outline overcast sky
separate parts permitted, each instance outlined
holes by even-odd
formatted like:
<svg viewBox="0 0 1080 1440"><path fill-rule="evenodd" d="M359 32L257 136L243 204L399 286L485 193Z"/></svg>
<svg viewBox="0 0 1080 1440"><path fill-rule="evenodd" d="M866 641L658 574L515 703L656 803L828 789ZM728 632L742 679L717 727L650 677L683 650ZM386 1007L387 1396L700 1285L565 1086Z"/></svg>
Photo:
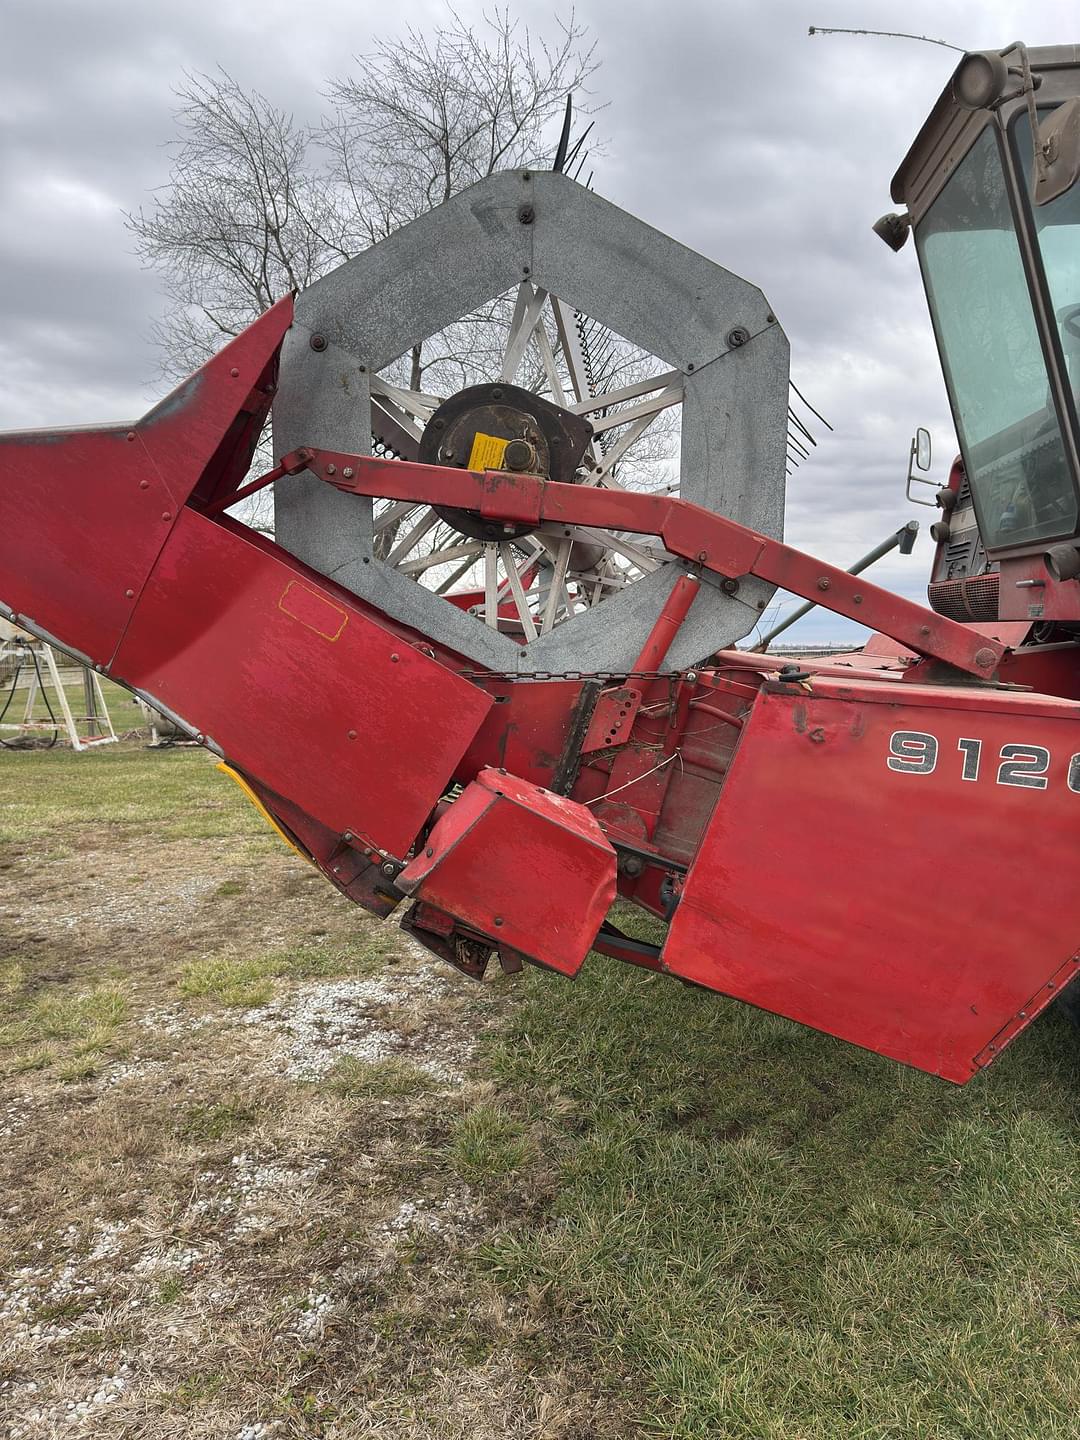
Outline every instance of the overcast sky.
<svg viewBox="0 0 1080 1440"><path fill-rule="evenodd" d="M913 515L927 527L935 512L910 508L902 495L909 437L918 423L932 428L936 475L944 479L955 445L912 247L896 256L870 232L872 220L891 207L888 181L959 57L931 44L844 35L807 37L808 25L901 28L973 48L1080 42L1080 16L1075 3L922 3L858 5L842 0L725 3L721 0L584 0L575 7L598 41L597 97L610 102L597 123L608 143L596 163L596 190L762 287L791 339L793 378L836 428L789 483L787 539L843 566ZM5 0L0 79L0 265L3 323L0 333L0 429L127 419L141 413L162 389L150 329L161 304L155 277L141 269L120 212L145 204L167 177L175 89L186 72L223 68L304 119L319 116L326 78L345 74L375 34L390 35L445 17L442 3L323 0L316 6L273 0L193 0L168 8L133 0ZM880 582L922 599L932 545L924 532L911 558L886 560L873 572ZM820 611L790 634L809 641L855 633ZM510 5L535 25L541 7ZM458 13L479 15L482 6L460 0Z"/></svg>

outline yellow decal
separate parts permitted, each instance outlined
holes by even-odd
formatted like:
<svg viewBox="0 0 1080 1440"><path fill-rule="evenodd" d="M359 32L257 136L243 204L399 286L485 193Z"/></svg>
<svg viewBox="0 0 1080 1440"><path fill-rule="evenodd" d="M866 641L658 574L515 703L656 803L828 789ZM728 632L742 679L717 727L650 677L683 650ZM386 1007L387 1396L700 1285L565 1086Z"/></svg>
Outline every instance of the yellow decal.
<svg viewBox="0 0 1080 1440"><path fill-rule="evenodd" d="M467 468L473 471L493 470L502 468L504 455L508 440L476 432L469 457Z"/></svg>
<svg viewBox="0 0 1080 1440"><path fill-rule="evenodd" d="M288 846L309 863L314 863L311 856L299 847L291 836L275 818L242 775L226 763L220 761L215 767L234 781L270 827L275 830Z"/></svg>

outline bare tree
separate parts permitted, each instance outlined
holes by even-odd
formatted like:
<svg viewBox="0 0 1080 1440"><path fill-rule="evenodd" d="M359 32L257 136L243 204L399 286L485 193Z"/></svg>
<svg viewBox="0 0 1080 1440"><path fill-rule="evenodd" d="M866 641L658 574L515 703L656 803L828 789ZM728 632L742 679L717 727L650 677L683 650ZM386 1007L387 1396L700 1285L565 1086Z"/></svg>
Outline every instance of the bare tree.
<svg viewBox="0 0 1080 1440"><path fill-rule="evenodd" d="M348 254L340 244L342 224L334 185L312 162L311 136L288 115L257 93L247 93L224 71L214 76L191 77L180 93L176 118L179 131L169 183L149 208L127 216L141 259L157 272L172 306L157 330L165 374L184 376L285 293L302 288Z"/></svg>
<svg viewBox="0 0 1080 1440"><path fill-rule="evenodd" d="M403 37L378 39L370 54L355 57L355 74L329 83L333 112L316 127L306 127L257 92L246 92L227 72L190 77L180 93L170 181L150 206L127 216L141 259L158 273L172 306L157 331L167 375L187 373L284 293L307 286L321 274L487 174L522 163L550 164L550 127L571 91L583 98L585 83L596 67L593 45L573 15L555 23L558 39L549 45L503 11L493 11L475 31L454 12L429 37L413 27ZM422 381L422 360L412 358L414 389Z"/></svg>
<svg viewBox="0 0 1080 1440"><path fill-rule="evenodd" d="M288 290L302 289L333 267L499 169L551 165L567 94L573 94L578 117L592 109L586 87L596 67L595 47L572 13L554 23L550 39L536 36L503 8L473 27L450 9L446 22L427 33L412 27L401 37L377 39L346 75L328 83L329 112L317 126L303 126L261 94L246 91L228 74L190 77L181 93L170 183L148 208L128 217L142 259L159 272L172 305L158 333L168 373L187 372ZM417 346L384 371L383 379L416 395L446 395L501 373L519 296L511 294L493 300ZM570 376L551 313L543 320L544 346L531 345L514 376L519 384L556 398L581 396L581 376ZM594 328L589 394L636 382L657 368L650 358ZM631 457L621 462L636 484L652 489L671 474L676 416L665 412ZM384 557L404 546L410 530L391 508L375 546ZM419 556L454 543L450 526L420 527ZM267 494L248 504L243 517L260 528L271 528Z"/></svg>
<svg viewBox="0 0 1080 1440"><path fill-rule="evenodd" d="M364 239L368 245L495 171L542 160L548 123L560 116L567 93L583 96L585 83L596 68L595 47L573 17L555 21L559 39L553 44L537 40L504 9L485 17L478 32L451 10L449 24L428 35L411 26L402 39L378 39L372 52L356 61L356 76L332 81L329 93L335 111L322 130L332 161L332 172L349 194Z"/></svg>

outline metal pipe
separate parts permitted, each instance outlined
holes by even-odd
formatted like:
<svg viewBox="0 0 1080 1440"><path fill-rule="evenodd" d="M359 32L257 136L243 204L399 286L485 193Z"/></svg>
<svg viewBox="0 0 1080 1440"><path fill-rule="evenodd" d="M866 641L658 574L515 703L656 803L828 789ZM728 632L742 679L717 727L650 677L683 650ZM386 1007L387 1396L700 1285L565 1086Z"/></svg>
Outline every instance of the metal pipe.
<svg viewBox="0 0 1080 1440"><path fill-rule="evenodd" d="M848 568L847 574L857 575L888 553L897 548L904 554L910 554L919 528L918 520L910 520ZM759 640L750 653L763 653L775 638L818 605L817 601L808 601L797 608Z"/></svg>
<svg viewBox="0 0 1080 1440"><path fill-rule="evenodd" d="M209 515L217 515L244 499L280 479L286 474L286 468L282 463L261 476L236 490L221 497L207 506L205 513Z"/></svg>
<svg viewBox="0 0 1080 1440"><path fill-rule="evenodd" d="M701 582L697 576L683 574L677 579L632 669L632 673L657 671L663 662L680 627L687 615L700 588Z"/></svg>

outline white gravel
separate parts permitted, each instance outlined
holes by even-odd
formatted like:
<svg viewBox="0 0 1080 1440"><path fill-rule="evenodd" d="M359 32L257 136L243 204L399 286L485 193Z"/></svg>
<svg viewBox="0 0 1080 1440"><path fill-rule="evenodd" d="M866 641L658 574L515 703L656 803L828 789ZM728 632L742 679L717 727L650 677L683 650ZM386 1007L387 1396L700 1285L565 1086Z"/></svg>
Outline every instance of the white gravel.
<svg viewBox="0 0 1080 1440"><path fill-rule="evenodd" d="M275 1072L291 1079L310 1081L323 1077L340 1058L350 1056L374 1063L406 1054L411 1063L444 1081L461 1081L460 1065L468 1061L468 1048L457 1036L454 1051L448 1058L444 1044L439 1055L426 1053L423 1042L411 1044L405 1038L381 1024L371 1012L387 1005L422 1005L424 998L442 998L448 993L447 981L433 974L403 975L356 980L338 980L305 986L269 1004L246 1012L242 1022L249 1026L269 1025L280 1034L282 1042L269 1061Z"/></svg>

